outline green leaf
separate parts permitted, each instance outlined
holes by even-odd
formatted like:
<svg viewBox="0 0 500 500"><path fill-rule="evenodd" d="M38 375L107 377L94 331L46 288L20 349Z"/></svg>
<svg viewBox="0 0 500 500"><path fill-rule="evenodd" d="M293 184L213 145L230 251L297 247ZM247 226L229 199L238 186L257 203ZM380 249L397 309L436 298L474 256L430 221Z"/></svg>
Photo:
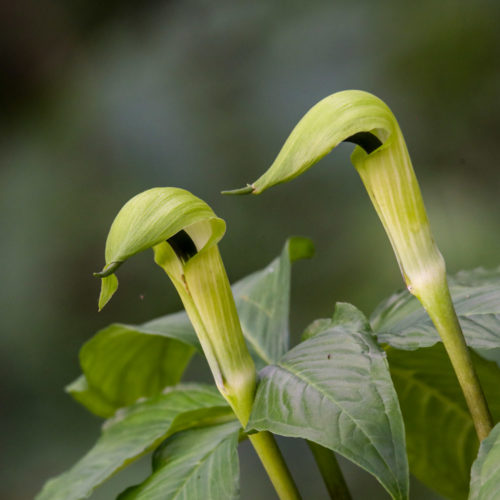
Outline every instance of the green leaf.
<svg viewBox="0 0 500 500"><path fill-rule="evenodd" d="M180 414L175 418L169 430L169 435L189 429L194 428L211 426L236 421L236 417L233 411L229 406L225 405L226 406L214 406L187 411Z"/></svg>
<svg viewBox="0 0 500 500"><path fill-rule="evenodd" d="M198 428L178 433L167 439L155 452L153 458L153 474L141 484L128 489L118 497L118 500L230 500L238 498L239 488L239 468L237 448L240 425L237 421L209 427Z"/></svg>
<svg viewBox="0 0 500 500"><path fill-rule="evenodd" d="M477 453L478 443L472 420L457 380L442 344L438 343L434 346L413 351L397 350L391 347L386 348L392 377L397 391L405 424L407 448L411 471L419 480L445 497L459 500L467 498L470 467ZM500 398L498 398L498 388L500 384L500 370L496 364L485 360L472 353L474 364L487 398L494 418L500 418Z"/></svg>
<svg viewBox="0 0 500 500"><path fill-rule="evenodd" d="M95 488L119 470L154 448L169 435L169 430L178 416L196 409L225 406L225 401L214 387L193 384L179 386L164 393L122 409L111 419L105 422L101 436L90 451L68 471L46 483L36 500L77 500L87 498Z"/></svg>
<svg viewBox="0 0 500 500"><path fill-rule="evenodd" d="M173 313L156 318L135 327L137 331L143 334L159 335L168 338L175 339L186 344L194 347L201 352L201 348L197 336L185 311L178 311L180 312Z"/></svg>
<svg viewBox="0 0 500 500"><path fill-rule="evenodd" d="M105 399L99 391L89 387L88 382L85 375L82 375L64 388L74 399L85 407L91 412L98 416L106 418L112 416L118 408L112 403Z"/></svg>
<svg viewBox="0 0 500 500"><path fill-rule="evenodd" d="M495 361L500 364L500 268L489 271L482 269L458 273L455 277L450 278L450 290L455 308L468 345L487 359ZM405 290L394 295L377 307L371 318L372 327L380 343L386 343L398 349L412 350L436 344L440 339L429 317L417 300Z"/></svg>
<svg viewBox="0 0 500 500"><path fill-rule="evenodd" d="M320 318L315 320L307 326L302 335L302 341L306 340L314 336L327 330L331 327L333 322L331 318Z"/></svg>
<svg viewBox="0 0 500 500"><path fill-rule="evenodd" d="M500 481L500 425L498 423L487 438L482 441L477 458L472 467L471 474L470 495L468 500L494 500L498 498Z"/></svg>
<svg viewBox="0 0 500 500"><path fill-rule="evenodd" d="M85 384L82 379L69 385L66 390L77 400L98 416L109 417L119 408L131 404L141 397L149 397L159 393L167 386L171 386L178 383L195 349L199 347L196 335L185 313L174 313L140 325L113 324L100 331L81 348L80 361L84 375Z"/></svg>
<svg viewBox="0 0 500 500"><path fill-rule="evenodd" d="M395 500L408 498L408 467L405 450L404 427L395 391L390 376L385 354L375 342L371 334L365 331L357 331L346 323L315 334L286 353L277 364L266 367L260 372L261 378L248 428L269 431L282 435L308 439L339 453L374 475Z"/></svg>
<svg viewBox="0 0 500 500"><path fill-rule="evenodd" d="M348 303L340 302L336 303L334 313L332 319L332 326L343 326L353 331L363 331L372 333L371 330L370 325L365 315L354 306Z"/></svg>
<svg viewBox="0 0 500 500"><path fill-rule="evenodd" d="M124 205L113 222L106 242L105 259L106 263L104 269L94 275L103 278L101 293L99 300L99 309L103 308L110 299L118 287L118 280L114 277L114 273L121 264L132 256L156 245L170 238L185 229L189 234L192 227L197 235L193 239L198 252L218 242L222 237L225 231L225 222L221 219L216 217L211 208L204 202L187 191L179 188L166 187L150 189L135 196Z"/></svg>
<svg viewBox="0 0 500 500"><path fill-rule="evenodd" d="M362 331L371 333L370 325L365 315L352 304L341 302L336 302L334 312L332 318L321 318L314 321L306 328L302 335L302 340L305 340L336 326L340 326L353 331Z"/></svg>
<svg viewBox="0 0 500 500"><path fill-rule="evenodd" d="M419 303L408 292L404 291L392 296L378 307L372 316L371 323L379 341L392 346L387 350L393 379L399 396L407 431L407 445L411 471L423 482L443 495L453 498L466 498L468 487L468 474L478 446L473 424L457 381L438 335L430 319ZM468 345L485 358L500 362L500 269L489 271L478 269L473 271L461 272L449 279L452 298ZM500 377L499 367L474 354L473 359L494 418L500 418L499 400L497 393Z"/></svg>
<svg viewBox="0 0 500 500"><path fill-rule="evenodd" d="M293 237L287 241L280 256L273 260L267 267L244 278L232 286L234 296L243 332L258 369L268 364L277 362L288 349L289 337L289 325L288 327L290 297L291 263L299 259L311 257L315 251L311 241L306 238Z"/></svg>

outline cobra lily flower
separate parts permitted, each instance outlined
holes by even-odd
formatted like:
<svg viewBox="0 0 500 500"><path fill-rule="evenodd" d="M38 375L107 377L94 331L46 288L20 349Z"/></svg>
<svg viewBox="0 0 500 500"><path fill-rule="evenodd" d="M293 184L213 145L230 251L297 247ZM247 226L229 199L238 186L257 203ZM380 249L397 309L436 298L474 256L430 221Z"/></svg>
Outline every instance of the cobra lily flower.
<svg viewBox="0 0 500 500"><path fill-rule="evenodd" d="M115 272L127 259L148 248L154 249L155 261L165 270L178 292L197 334L218 388L244 424L248 420L255 389L255 368L246 346L226 273L220 255L217 243L225 233L225 222L216 216L208 205L187 191L176 188L154 188L137 195L124 205L113 222L107 239L105 252L106 264L103 270L95 275L102 278L99 308L103 308L117 289L118 283Z"/></svg>
<svg viewBox="0 0 500 500"><path fill-rule="evenodd" d="M115 272L130 257L149 248L153 249L156 263L162 267L173 283L179 294L199 340L218 388L233 410L243 427L248 423L256 387L256 370L244 339L230 286L217 244L225 232L225 222L216 216L207 204L187 191L169 187L151 189L136 196L124 205L113 222L106 243L105 257L106 263L102 271L94 275L102 279L99 309L103 308L118 288L118 282ZM248 436L270 478L281 500L299 500L300 496L272 435L267 432L257 432Z"/></svg>
<svg viewBox="0 0 500 500"><path fill-rule="evenodd" d="M351 90L334 94L317 103L300 121L291 133L272 165L256 182L242 189L224 192L228 194L258 194L270 187L297 177L308 169L343 141L358 144L350 158L362 180L391 243L408 290L418 298L435 324L449 355L469 406L480 440L488 434L492 424L488 409L471 361L453 306L447 284L444 260L434 241L419 187L401 130L392 112L380 99L366 92Z"/></svg>

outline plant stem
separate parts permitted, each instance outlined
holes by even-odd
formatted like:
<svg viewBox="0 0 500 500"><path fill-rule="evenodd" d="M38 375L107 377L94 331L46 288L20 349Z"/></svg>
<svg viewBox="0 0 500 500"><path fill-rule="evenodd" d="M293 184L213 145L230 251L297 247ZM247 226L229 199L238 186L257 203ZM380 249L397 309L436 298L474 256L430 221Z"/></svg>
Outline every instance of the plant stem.
<svg viewBox="0 0 500 500"><path fill-rule="evenodd" d="M291 475L274 438L272 434L266 431L262 431L248 436L262 463L280 499L281 500L300 500L300 495Z"/></svg>
<svg viewBox="0 0 500 500"><path fill-rule="evenodd" d="M316 443L309 441L307 441L318 467L330 497L333 500L351 500L351 496L343 475L336 458L334 452Z"/></svg>
<svg viewBox="0 0 500 500"><path fill-rule="evenodd" d="M443 342L463 392L468 407L471 414L479 441L487 437L493 426L493 421L489 411L486 399L474 368L470 354L452 302L446 279L438 286L434 286L418 297L434 324Z"/></svg>

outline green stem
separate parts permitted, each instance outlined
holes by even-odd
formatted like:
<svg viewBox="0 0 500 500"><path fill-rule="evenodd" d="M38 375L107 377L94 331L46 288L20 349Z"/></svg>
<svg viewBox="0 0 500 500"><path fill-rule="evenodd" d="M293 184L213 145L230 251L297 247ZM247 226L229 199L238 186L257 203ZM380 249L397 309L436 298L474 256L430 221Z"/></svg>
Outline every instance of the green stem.
<svg viewBox="0 0 500 500"><path fill-rule="evenodd" d="M351 496L343 475L336 458L334 452L316 443L309 441L307 441L321 474L330 497L333 500L351 500Z"/></svg>
<svg viewBox="0 0 500 500"><path fill-rule="evenodd" d="M262 463L280 499L281 500L301 500L300 495L288 468L272 434L266 431L262 431L248 436Z"/></svg>
<svg viewBox="0 0 500 500"><path fill-rule="evenodd" d="M468 407L471 414L479 441L487 437L493 426L493 422L485 396L474 368L470 354L452 302L446 279L445 277L440 284L431 288L427 292L420 295L419 299L431 318L443 342L463 392Z"/></svg>

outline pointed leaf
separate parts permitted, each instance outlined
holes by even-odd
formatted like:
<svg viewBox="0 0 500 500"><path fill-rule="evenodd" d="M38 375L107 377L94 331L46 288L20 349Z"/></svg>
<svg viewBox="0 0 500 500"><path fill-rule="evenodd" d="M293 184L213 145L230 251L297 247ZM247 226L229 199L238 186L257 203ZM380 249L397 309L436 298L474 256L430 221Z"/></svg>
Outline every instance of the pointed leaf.
<svg viewBox="0 0 500 500"><path fill-rule="evenodd" d="M95 488L123 467L152 449L168 436L170 427L178 416L186 412L206 407L225 406L225 401L214 387L194 384L179 386L155 397L137 403L121 410L111 419L106 422L101 435L92 449L68 471L57 477L48 481L36 500L77 500L87 498Z"/></svg>
<svg viewBox="0 0 500 500"><path fill-rule="evenodd" d="M484 357L500 364L500 268L489 271L482 269L458 273L455 277L450 278L450 290L455 307L467 344ZM377 307L371 318L371 323L379 341L390 345L398 349L406 349L410 350L434 345L440 339L430 319L417 300L405 290L394 295Z"/></svg>
<svg viewBox="0 0 500 500"><path fill-rule="evenodd" d="M67 389L76 399L94 413L100 416L109 417L119 408L131 404L141 397L149 397L159 393L167 386L171 386L178 383L192 355L199 346L195 333L185 313L179 312L139 325L113 324L100 331L91 339L85 343L80 352L80 361L85 379L85 386L82 381L70 384Z"/></svg>
<svg viewBox="0 0 500 500"><path fill-rule="evenodd" d="M471 474L471 480L469 500L494 500L498 498L500 481L500 425L498 423L487 438L482 441L477 458L472 467Z"/></svg>
<svg viewBox="0 0 500 500"><path fill-rule="evenodd" d="M232 286L234 296L243 332L258 369L264 366L278 361L283 354L288 350L289 334L288 323L289 315L291 269L291 262L303 258L310 258L315 250L310 239L294 237L287 241L280 256L273 260L267 267L244 278Z"/></svg>
<svg viewBox="0 0 500 500"><path fill-rule="evenodd" d="M391 380L385 355L368 332L355 330L345 326L332 326L327 330L316 334L290 350L277 364L266 367L260 372L261 380L256 397L253 411L248 427L260 430L267 430L281 435L306 438L339 453L374 475L395 499L404 499L408 497L408 465L406 461L404 427L395 391Z"/></svg>
<svg viewBox="0 0 500 500"><path fill-rule="evenodd" d="M353 331L360 331L371 332L370 324L365 315L361 311L351 304L342 302L336 303L334 313L332 319L332 326L343 326Z"/></svg>
<svg viewBox="0 0 500 500"><path fill-rule="evenodd" d="M240 424L236 421L219 425L194 429L178 433L167 439L156 451L153 458L153 474L140 485L130 488L119 496L117 500L233 500L238 498L239 488L239 468L237 448Z"/></svg>
<svg viewBox="0 0 500 500"><path fill-rule="evenodd" d="M349 330L358 331L371 332L370 324L364 314L352 304L341 302L336 302L334 312L332 318L321 318L314 321L309 325L306 328L302 335L302 340L305 340L325 331L336 326L344 327Z"/></svg>
<svg viewBox="0 0 500 500"><path fill-rule="evenodd" d="M442 344L438 343L434 346L413 351L396 350L391 347L387 349L388 359L392 377L397 391L405 424L407 448L411 472L422 482L445 497L458 500L467 498L470 467L477 453L478 443L472 420L457 380ZM497 396L500 383L500 370L495 363L487 361L472 353L474 364L488 400L494 418L500 418L500 400Z"/></svg>

